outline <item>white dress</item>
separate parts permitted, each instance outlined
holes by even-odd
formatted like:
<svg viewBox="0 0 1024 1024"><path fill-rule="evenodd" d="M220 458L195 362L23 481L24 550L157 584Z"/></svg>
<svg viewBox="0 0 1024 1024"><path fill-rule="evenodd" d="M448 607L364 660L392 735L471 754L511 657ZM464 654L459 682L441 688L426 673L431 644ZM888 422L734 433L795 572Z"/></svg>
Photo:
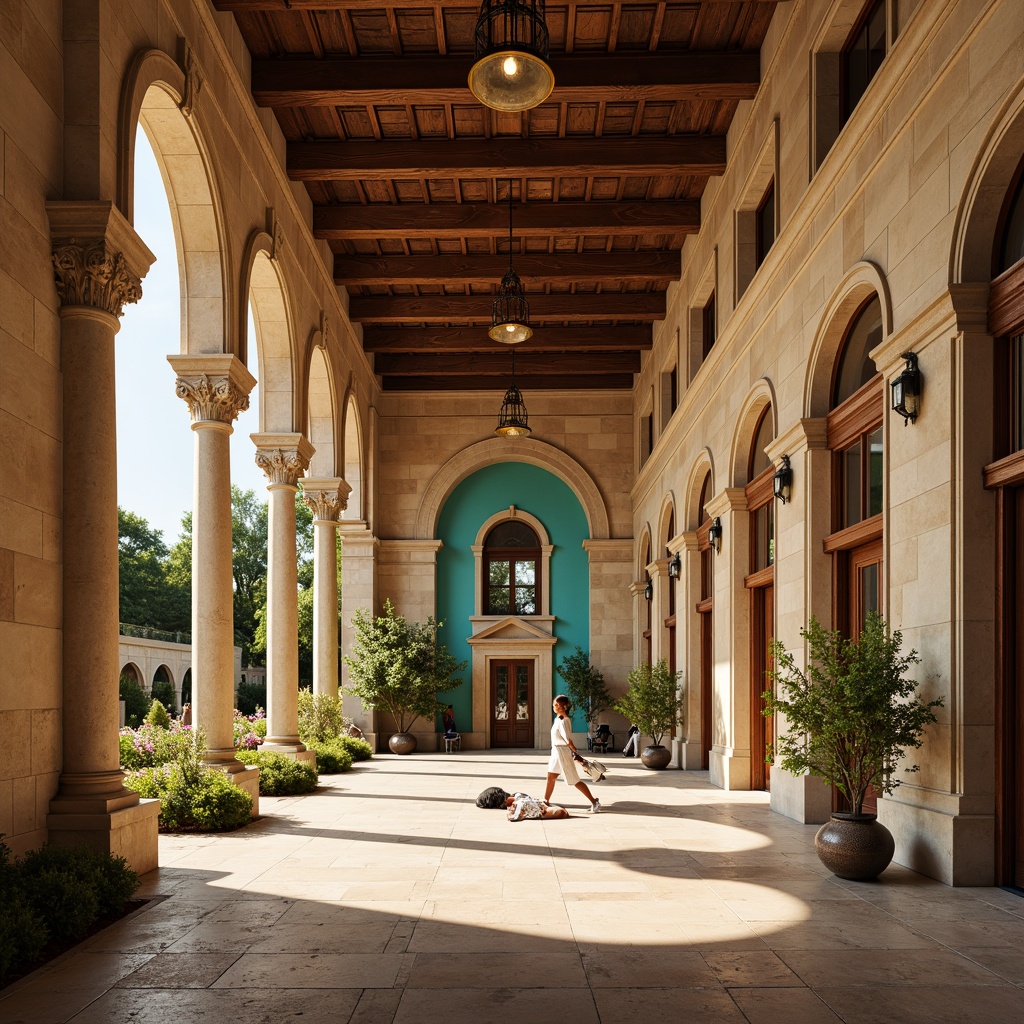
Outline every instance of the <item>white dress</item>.
<svg viewBox="0 0 1024 1024"><path fill-rule="evenodd" d="M547 768L547 773L562 774L567 784L574 787L579 781L579 777L569 744L568 725L568 719L560 716L555 718L551 730L551 739L552 749Z"/></svg>

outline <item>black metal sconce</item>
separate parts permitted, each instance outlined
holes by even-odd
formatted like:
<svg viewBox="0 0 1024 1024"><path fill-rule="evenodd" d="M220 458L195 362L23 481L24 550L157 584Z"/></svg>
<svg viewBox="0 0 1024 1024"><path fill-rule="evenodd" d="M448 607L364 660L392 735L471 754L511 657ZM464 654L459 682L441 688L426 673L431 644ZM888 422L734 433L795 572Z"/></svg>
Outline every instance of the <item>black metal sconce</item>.
<svg viewBox="0 0 1024 1024"><path fill-rule="evenodd" d="M773 489L775 497L785 503L790 499L793 475L789 455L782 455L781 464L776 471L773 478Z"/></svg>
<svg viewBox="0 0 1024 1024"><path fill-rule="evenodd" d="M922 376L918 367L918 358L914 352L906 352L900 356L906 360L906 366L897 378L891 382L891 397L892 409L904 418L904 425L917 419L922 382Z"/></svg>
<svg viewBox="0 0 1024 1024"><path fill-rule="evenodd" d="M670 579L679 579L681 572L681 559L679 554L677 551L668 562L668 575Z"/></svg>
<svg viewBox="0 0 1024 1024"><path fill-rule="evenodd" d="M708 538L710 543L714 548L716 552L720 552L722 535L723 530L720 517L715 516L708 529Z"/></svg>
<svg viewBox="0 0 1024 1024"><path fill-rule="evenodd" d="M651 601L653 597L653 585L652 580L648 579L645 586L644 591L644 596L647 601Z"/></svg>

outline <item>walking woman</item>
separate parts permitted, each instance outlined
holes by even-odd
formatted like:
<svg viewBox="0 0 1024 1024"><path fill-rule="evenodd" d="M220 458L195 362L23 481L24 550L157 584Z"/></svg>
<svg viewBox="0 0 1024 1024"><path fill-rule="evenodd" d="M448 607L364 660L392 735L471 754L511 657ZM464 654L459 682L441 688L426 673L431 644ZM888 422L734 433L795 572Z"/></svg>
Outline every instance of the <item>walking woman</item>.
<svg viewBox="0 0 1024 1024"><path fill-rule="evenodd" d="M547 769L547 780L544 801L549 803L558 776L562 773L567 784L573 786L586 796L591 803L590 813L598 813L601 808L600 801L594 797L585 783L580 780L574 761L576 748L571 739L569 721L567 715L570 704L569 698L564 695L557 695L553 701L553 710L556 716L551 731L552 750Z"/></svg>

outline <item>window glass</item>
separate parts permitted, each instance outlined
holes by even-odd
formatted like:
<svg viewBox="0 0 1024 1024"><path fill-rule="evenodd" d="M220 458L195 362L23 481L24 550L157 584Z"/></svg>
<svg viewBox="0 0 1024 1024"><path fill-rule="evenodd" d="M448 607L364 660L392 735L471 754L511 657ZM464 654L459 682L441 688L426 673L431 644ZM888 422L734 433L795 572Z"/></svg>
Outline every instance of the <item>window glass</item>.
<svg viewBox="0 0 1024 1024"><path fill-rule="evenodd" d="M485 541L485 548L535 548L539 546L538 539L532 528L521 520L515 519L510 519L495 526L489 533Z"/></svg>
<svg viewBox="0 0 1024 1024"><path fill-rule="evenodd" d="M508 719L509 674L507 665L498 665L496 669L495 702L493 715L495 720L503 721Z"/></svg>
<svg viewBox="0 0 1024 1024"><path fill-rule="evenodd" d="M867 516L869 517L882 513L883 487L883 432L880 425L875 431L868 435L867 441L869 462L868 467L868 501Z"/></svg>
<svg viewBox="0 0 1024 1024"><path fill-rule="evenodd" d="M752 446L749 471L749 479L752 480L773 465L765 451L766 447L774 440L773 420L771 414L771 409L769 405L762 415Z"/></svg>
<svg viewBox="0 0 1024 1024"><path fill-rule="evenodd" d="M774 556L773 529L773 501L757 509L754 513L754 563L751 571L757 571L768 567L773 564Z"/></svg>
<svg viewBox="0 0 1024 1024"><path fill-rule="evenodd" d="M876 295L860 312L852 323L843 346L838 365L833 396L833 408L850 397L876 375L877 369L868 354L882 341L882 323L880 303Z"/></svg>
<svg viewBox="0 0 1024 1024"><path fill-rule="evenodd" d="M537 582L537 569L540 553L540 543L532 528L520 520L503 521L490 531L484 543L486 586L484 614L507 614L538 615Z"/></svg>
<svg viewBox="0 0 1024 1024"><path fill-rule="evenodd" d="M757 211L756 218L756 265L760 266L764 260L775 239L775 219L774 180L768 187Z"/></svg>
<svg viewBox="0 0 1024 1024"><path fill-rule="evenodd" d="M870 612L880 612L879 591L879 566L877 562L864 566L860 569L861 581L860 589L862 602L862 609L864 621Z"/></svg>
<svg viewBox="0 0 1024 1024"><path fill-rule="evenodd" d="M1010 381L1011 403L1010 417L1011 451L1024 451L1024 335L1020 335L1010 340Z"/></svg>
<svg viewBox="0 0 1024 1024"><path fill-rule="evenodd" d="M859 440L842 453L844 493L844 527L854 525L862 520L861 481L861 442Z"/></svg>
<svg viewBox="0 0 1024 1024"><path fill-rule="evenodd" d="M713 291L703 310L702 318L703 336L703 358L707 357L716 340L717 330L716 303L716 297Z"/></svg>
<svg viewBox="0 0 1024 1024"><path fill-rule="evenodd" d="M524 665L517 665L515 669L516 681L516 721L529 721L529 668Z"/></svg>
<svg viewBox="0 0 1024 1024"><path fill-rule="evenodd" d="M843 53L843 121L847 120L881 65L886 53L885 0L876 0L869 8L868 12L848 43Z"/></svg>
<svg viewBox="0 0 1024 1024"><path fill-rule="evenodd" d="M1024 258L1024 174L1022 174L1012 201L1004 235L999 272L1005 271Z"/></svg>

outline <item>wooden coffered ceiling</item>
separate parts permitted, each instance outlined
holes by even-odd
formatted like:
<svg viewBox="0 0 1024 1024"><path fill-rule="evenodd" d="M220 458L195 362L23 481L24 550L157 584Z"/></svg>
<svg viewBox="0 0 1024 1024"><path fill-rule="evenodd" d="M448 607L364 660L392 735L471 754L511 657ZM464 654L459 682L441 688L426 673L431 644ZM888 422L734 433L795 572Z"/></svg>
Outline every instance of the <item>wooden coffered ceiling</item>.
<svg viewBox="0 0 1024 1024"><path fill-rule="evenodd" d="M652 339L651 323L664 317L666 288L679 274L683 239L700 228L700 199L709 178L726 168L726 134L739 102L757 94L760 52L776 0L665 2L580 0L546 7L556 88L546 103L525 113L498 113L479 104L467 87L478 4L439 5L422 0L386 5L368 0L212 0L216 10L233 13L252 56L252 94L259 105L273 109L288 143L287 168L291 179L303 182L314 204L313 229L335 253L334 278L349 291L351 318L363 326L363 343L386 390L505 388L510 368L509 349L488 339L492 297L508 264L508 195L511 187L514 229L513 264L527 290L535 336L516 348L516 376L524 392L541 388L629 388Z"/></svg>

